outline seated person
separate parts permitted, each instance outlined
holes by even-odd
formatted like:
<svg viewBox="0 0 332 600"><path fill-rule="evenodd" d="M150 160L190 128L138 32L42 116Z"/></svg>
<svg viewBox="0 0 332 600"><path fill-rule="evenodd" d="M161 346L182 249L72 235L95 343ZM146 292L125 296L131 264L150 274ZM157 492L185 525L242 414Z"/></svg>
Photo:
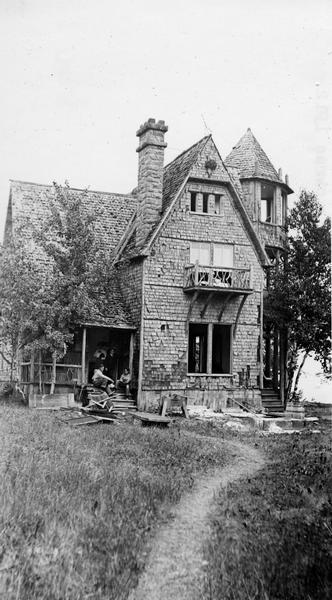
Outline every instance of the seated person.
<svg viewBox="0 0 332 600"><path fill-rule="evenodd" d="M103 364L102 363L99 367L94 370L94 373L92 377L92 381L95 388L99 388L106 391L109 396L113 393L114 383L114 381L109 377L105 375L104 374L104 368L105 368Z"/></svg>
<svg viewBox="0 0 332 600"><path fill-rule="evenodd" d="M128 369L126 368L125 367L124 371L116 383L116 388L124 388L125 390L126 396L129 396L130 392L130 389L131 375Z"/></svg>

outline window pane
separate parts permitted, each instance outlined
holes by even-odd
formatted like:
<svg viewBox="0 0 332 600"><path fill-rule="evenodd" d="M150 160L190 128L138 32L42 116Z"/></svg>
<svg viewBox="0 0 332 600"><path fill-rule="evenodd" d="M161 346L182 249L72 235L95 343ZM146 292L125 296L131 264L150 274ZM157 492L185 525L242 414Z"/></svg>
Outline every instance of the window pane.
<svg viewBox="0 0 332 600"><path fill-rule="evenodd" d="M207 367L206 361L207 359L207 325L197 324L189 324L189 336L188 359L188 373L206 373Z"/></svg>
<svg viewBox="0 0 332 600"><path fill-rule="evenodd" d="M261 222L273 222L273 211L274 191L274 187L270 185L266 184L261 184Z"/></svg>
<svg viewBox="0 0 332 600"><path fill-rule="evenodd" d="M199 264L205 266L210 265L210 244L206 243L192 242L190 245L190 263L195 264L197 260Z"/></svg>
<svg viewBox="0 0 332 600"><path fill-rule="evenodd" d="M213 249L214 250L213 263L214 266L225 267L233 267L233 245L218 244L214 244Z"/></svg>
<svg viewBox="0 0 332 600"><path fill-rule="evenodd" d="M196 192L192 192L190 193L191 201L191 211L195 212L196 210Z"/></svg>
<svg viewBox="0 0 332 600"><path fill-rule="evenodd" d="M203 211L204 213L208 213L208 194L204 193L203 196Z"/></svg>
<svg viewBox="0 0 332 600"><path fill-rule="evenodd" d="M216 195L215 198L215 214L221 214L221 199L220 195Z"/></svg>
<svg viewBox="0 0 332 600"><path fill-rule="evenodd" d="M231 325L214 325L213 330L212 355L212 373L225 373L229 374L231 371L231 358L230 354L231 346Z"/></svg>

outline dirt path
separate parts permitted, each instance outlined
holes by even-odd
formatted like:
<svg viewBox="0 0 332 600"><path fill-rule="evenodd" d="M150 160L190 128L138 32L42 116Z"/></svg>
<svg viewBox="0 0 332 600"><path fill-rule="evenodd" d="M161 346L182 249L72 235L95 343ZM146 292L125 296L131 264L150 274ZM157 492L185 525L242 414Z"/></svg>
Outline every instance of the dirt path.
<svg viewBox="0 0 332 600"><path fill-rule="evenodd" d="M249 446L239 443L233 443L234 453L233 463L209 475L198 480L191 492L183 496L180 502L174 509L174 519L160 529L155 538L146 568L139 581L138 587L129 595L129 600L193 600L200 597L199 590L204 565L202 555L202 547L209 534L208 527L208 518L213 506L214 495L219 489L236 480L246 476L252 475L262 467L264 462L260 453Z"/></svg>

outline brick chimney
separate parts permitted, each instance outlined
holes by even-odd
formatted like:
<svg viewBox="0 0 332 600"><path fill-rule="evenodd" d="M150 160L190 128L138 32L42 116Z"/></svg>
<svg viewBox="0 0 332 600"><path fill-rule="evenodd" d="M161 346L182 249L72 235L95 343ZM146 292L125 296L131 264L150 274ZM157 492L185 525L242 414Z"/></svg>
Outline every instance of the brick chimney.
<svg viewBox="0 0 332 600"><path fill-rule="evenodd" d="M136 149L139 155L138 178L138 186L137 190L138 200L137 216L136 239L136 246L142 247L149 233L153 227L159 220L162 208L163 178L164 156L164 149L167 145L164 141L164 135L168 128L162 120L156 122L155 119L150 119L139 128L136 135L139 137L139 147Z"/></svg>

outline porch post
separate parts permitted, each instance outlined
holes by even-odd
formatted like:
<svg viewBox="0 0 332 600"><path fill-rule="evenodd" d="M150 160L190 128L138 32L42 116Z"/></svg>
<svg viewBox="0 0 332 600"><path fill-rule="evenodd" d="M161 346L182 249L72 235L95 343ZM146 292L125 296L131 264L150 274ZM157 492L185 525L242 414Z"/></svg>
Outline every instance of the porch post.
<svg viewBox="0 0 332 600"><path fill-rule="evenodd" d="M280 396L281 402L284 406L285 400L285 338L284 331L285 330L281 329L280 334Z"/></svg>
<svg viewBox="0 0 332 600"><path fill-rule="evenodd" d="M128 368L132 377L133 374L133 363L134 345L134 332L131 332L130 336L129 355L129 363Z"/></svg>
<svg viewBox="0 0 332 600"><path fill-rule="evenodd" d="M83 327L82 336L82 357L81 361L82 375L81 380L83 386L86 382L85 370L86 354L86 337L87 331L86 327Z"/></svg>
<svg viewBox="0 0 332 600"><path fill-rule="evenodd" d="M273 387L275 391L277 391L279 387L279 380L278 376L279 366L280 353L279 346L279 333L278 328L277 330L275 326L273 333L273 367L272 365Z"/></svg>
<svg viewBox="0 0 332 600"><path fill-rule="evenodd" d="M208 329L207 350L207 373L210 374L212 373L212 352L213 332L213 323L209 323L208 325Z"/></svg>
<svg viewBox="0 0 332 600"><path fill-rule="evenodd" d="M55 390L56 376L56 352L53 352L52 359L52 373L51 386L50 393L51 395L54 394Z"/></svg>
<svg viewBox="0 0 332 600"><path fill-rule="evenodd" d="M263 315L264 305L264 297L263 284L262 286L260 296L260 358L259 385L260 389L263 389L264 385L263 375L264 367L264 340L263 325L263 321L264 313Z"/></svg>
<svg viewBox="0 0 332 600"><path fill-rule="evenodd" d="M33 394L34 382L34 351L32 351L30 358L30 374L29 381L30 379L29 388L29 399L32 394Z"/></svg>
<svg viewBox="0 0 332 600"><path fill-rule="evenodd" d="M42 355L41 350L39 350L38 355L38 370L39 388L39 392L41 395L42 391Z"/></svg>

